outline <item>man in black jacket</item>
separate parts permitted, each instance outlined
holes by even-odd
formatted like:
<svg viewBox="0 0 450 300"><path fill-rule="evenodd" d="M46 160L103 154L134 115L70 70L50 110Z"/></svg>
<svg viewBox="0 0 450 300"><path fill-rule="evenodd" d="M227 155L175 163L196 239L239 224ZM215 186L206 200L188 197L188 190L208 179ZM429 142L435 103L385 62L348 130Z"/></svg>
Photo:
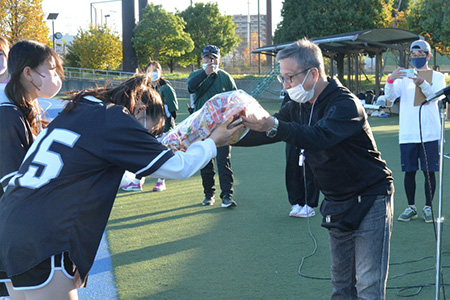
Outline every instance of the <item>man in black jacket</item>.
<svg viewBox="0 0 450 300"><path fill-rule="evenodd" d="M237 145L250 146L283 141L305 150L304 154L313 172L316 185L325 196L320 209L323 219L322 226L329 229L333 293L330 299L385 299L385 293L388 269L390 236L392 227L392 214L393 180L392 175L376 146L366 114L358 98L334 79L326 78L321 50L318 46L307 40L303 39L280 51L277 56L280 66L280 78L292 101L284 106L272 117L257 119L250 117L242 117L245 126L253 130ZM299 106L307 111L308 119L306 124L297 122Z"/></svg>

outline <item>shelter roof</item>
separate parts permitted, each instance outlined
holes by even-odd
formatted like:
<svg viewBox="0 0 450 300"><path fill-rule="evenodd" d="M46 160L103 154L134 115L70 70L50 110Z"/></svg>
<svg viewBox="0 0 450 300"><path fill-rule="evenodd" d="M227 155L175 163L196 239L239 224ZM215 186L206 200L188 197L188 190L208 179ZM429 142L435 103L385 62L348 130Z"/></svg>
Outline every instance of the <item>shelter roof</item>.
<svg viewBox="0 0 450 300"><path fill-rule="evenodd" d="M392 28L379 28L375 29L371 29L322 37L314 38L309 39L314 43L318 44L325 56L332 56L339 53L344 53L344 54L364 52L371 54L379 53L388 48L400 50L405 50L408 46L403 45L419 39L422 37L421 36L410 31L402 29ZM252 53L258 53L275 56L277 52L293 43L294 42L288 42L288 43L266 46L253 50Z"/></svg>

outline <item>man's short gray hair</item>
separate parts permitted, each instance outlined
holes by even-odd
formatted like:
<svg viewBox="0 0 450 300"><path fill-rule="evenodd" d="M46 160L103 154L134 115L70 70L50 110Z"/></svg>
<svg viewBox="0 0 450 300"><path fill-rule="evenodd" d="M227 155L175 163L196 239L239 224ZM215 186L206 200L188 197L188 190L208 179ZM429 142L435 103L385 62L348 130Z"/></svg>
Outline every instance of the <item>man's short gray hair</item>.
<svg viewBox="0 0 450 300"><path fill-rule="evenodd" d="M277 54L276 59L278 61L290 57L294 57L300 67L304 70L315 67L319 70L319 74L322 78L326 78L324 67L323 57L321 49L315 44L305 38L303 38L283 49Z"/></svg>

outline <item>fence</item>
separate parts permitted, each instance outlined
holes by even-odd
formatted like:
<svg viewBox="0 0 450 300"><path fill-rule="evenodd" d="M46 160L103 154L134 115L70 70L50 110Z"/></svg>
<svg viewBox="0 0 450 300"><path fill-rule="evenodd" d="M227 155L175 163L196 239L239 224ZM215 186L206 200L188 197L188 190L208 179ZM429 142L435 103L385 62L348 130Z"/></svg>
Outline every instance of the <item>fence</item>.
<svg viewBox="0 0 450 300"><path fill-rule="evenodd" d="M69 67L64 67L65 76L62 91L83 90L98 87L102 87L106 84L111 85L115 85L135 75L133 72L128 72L105 70L89 69ZM275 78L279 71L277 69L267 68L264 72L263 76L258 78L242 80L235 80L238 88L242 89L256 97L279 99L279 94L281 86ZM169 75L164 77L170 81L172 86L176 91L178 97L190 97L187 88L186 79L172 79Z"/></svg>

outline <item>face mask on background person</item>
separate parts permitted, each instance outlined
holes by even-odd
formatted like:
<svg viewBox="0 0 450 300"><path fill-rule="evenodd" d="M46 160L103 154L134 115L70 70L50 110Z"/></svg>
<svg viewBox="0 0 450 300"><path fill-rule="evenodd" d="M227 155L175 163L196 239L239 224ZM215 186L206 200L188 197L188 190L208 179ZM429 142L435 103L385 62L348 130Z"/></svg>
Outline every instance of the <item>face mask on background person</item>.
<svg viewBox="0 0 450 300"><path fill-rule="evenodd" d="M418 58L412 58L412 62L413 66L417 69L420 69L424 67L427 61L427 57L420 57Z"/></svg>
<svg viewBox="0 0 450 300"><path fill-rule="evenodd" d="M7 73L7 59L6 57L0 49L1 54L0 52L0 75L3 75L6 71Z"/></svg>
<svg viewBox="0 0 450 300"><path fill-rule="evenodd" d="M151 74L151 78L152 82L154 82L158 80L159 80L160 76L160 73L158 72L152 72Z"/></svg>
<svg viewBox="0 0 450 300"><path fill-rule="evenodd" d="M44 75L36 71L35 71L41 78L41 84L38 88L33 82L31 82L34 87L36 88L36 92L38 96L38 97L45 98L51 98L57 94L61 88L62 86L62 82L60 78L57 74L54 76L48 74Z"/></svg>
<svg viewBox="0 0 450 300"><path fill-rule="evenodd" d="M217 72L217 71L219 68L217 64L213 64L213 71L216 72ZM203 63L202 67L203 65L203 70L205 70L208 65L208 64Z"/></svg>
<svg viewBox="0 0 450 300"><path fill-rule="evenodd" d="M303 87L303 85L310 72L310 70L309 69L302 83L292 88L285 90L287 91L290 98L292 100L298 103L305 103L309 101L313 98L314 94L314 90L316 83L317 82L314 83L313 88L309 91L305 91Z"/></svg>

